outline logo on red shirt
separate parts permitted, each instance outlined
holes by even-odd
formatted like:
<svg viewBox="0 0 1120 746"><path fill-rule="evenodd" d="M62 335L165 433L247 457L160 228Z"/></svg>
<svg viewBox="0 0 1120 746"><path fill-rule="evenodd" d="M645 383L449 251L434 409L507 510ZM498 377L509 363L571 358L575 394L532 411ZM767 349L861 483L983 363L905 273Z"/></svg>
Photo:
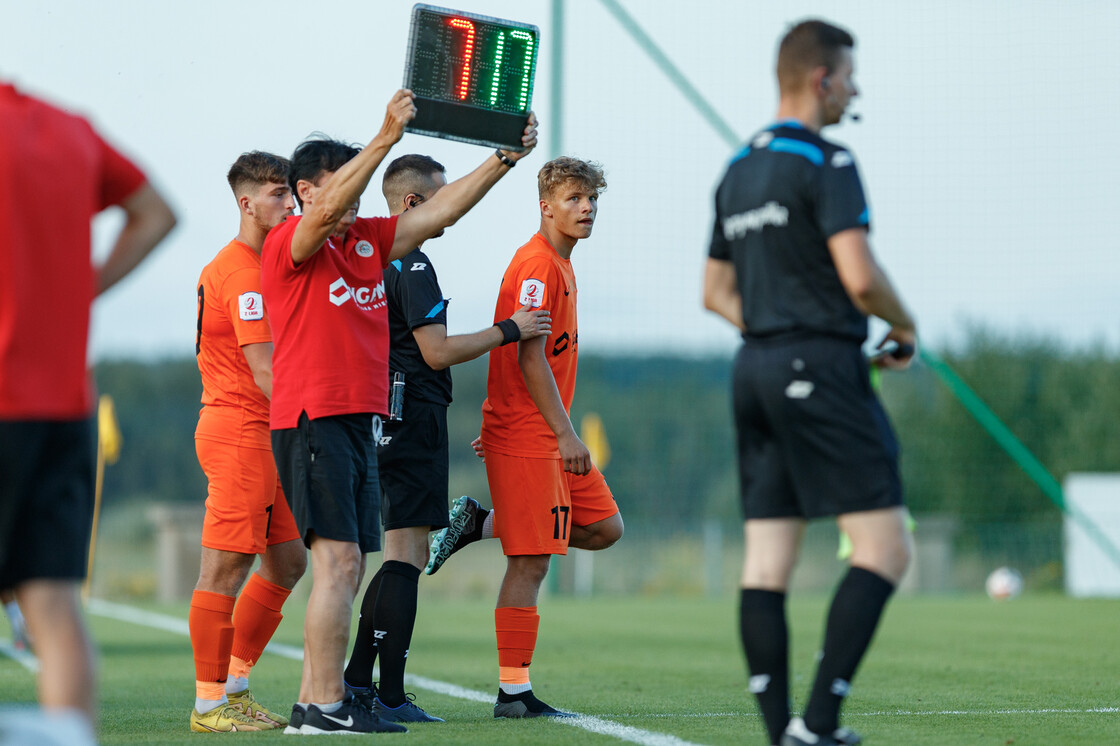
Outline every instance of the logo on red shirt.
<svg viewBox="0 0 1120 746"><path fill-rule="evenodd" d="M372 310L384 304L384 282L379 283L374 287L359 287L351 288L341 276L331 284L329 291L330 302L337 306L341 306L352 299L358 307L364 310Z"/></svg>

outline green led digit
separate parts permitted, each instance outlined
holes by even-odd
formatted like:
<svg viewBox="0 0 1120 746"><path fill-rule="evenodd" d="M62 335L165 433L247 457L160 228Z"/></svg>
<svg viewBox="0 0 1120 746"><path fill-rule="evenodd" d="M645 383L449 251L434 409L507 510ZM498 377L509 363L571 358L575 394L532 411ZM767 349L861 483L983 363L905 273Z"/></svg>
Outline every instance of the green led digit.
<svg viewBox="0 0 1120 746"><path fill-rule="evenodd" d="M519 39L525 42L525 50L518 102L518 111L527 110L529 90L530 73L532 64L534 40L531 33L521 30L516 30L508 33L514 39ZM490 107L497 107L501 85L505 40L506 32L502 31L497 37L496 50L494 58L494 69L490 97Z"/></svg>
<svg viewBox="0 0 1120 746"><path fill-rule="evenodd" d="M496 107L500 85L501 67L504 51L505 33L501 32L497 38L497 46L494 61L494 72L492 78L492 85L490 97L490 107Z"/></svg>
<svg viewBox="0 0 1120 746"><path fill-rule="evenodd" d="M526 31L521 30L511 31L511 37L524 40L526 45L523 65L521 85L519 97L519 111L525 111L528 105L529 87L534 47L534 40L532 34Z"/></svg>

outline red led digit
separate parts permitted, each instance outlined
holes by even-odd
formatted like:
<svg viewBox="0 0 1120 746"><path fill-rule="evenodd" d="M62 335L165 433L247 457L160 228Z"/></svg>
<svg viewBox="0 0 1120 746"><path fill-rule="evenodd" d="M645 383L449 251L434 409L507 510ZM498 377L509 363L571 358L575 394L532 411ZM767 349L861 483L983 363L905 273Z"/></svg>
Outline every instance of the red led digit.
<svg viewBox="0 0 1120 746"><path fill-rule="evenodd" d="M471 61L473 56L475 32L474 24L464 18L454 18L449 22L452 27L465 30L466 34L463 56L463 62L459 85L458 96L460 100L466 100L469 87L471 67Z"/></svg>

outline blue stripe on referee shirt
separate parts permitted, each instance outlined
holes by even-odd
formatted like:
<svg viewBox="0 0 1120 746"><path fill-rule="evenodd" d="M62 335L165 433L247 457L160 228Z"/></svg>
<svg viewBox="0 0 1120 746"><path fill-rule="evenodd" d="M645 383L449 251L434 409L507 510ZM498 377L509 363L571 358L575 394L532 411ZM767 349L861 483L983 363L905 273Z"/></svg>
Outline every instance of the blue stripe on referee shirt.
<svg viewBox="0 0 1120 746"><path fill-rule="evenodd" d="M776 152L782 152L794 154L805 158L815 165L819 166L823 165L824 159L823 153L819 147L805 142L788 138L775 138L767 146L768 150Z"/></svg>
<svg viewBox="0 0 1120 746"><path fill-rule="evenodd" d="M859 222L863 225L868 225L870 221L869 216L869 207L865 207L865 208L859 217Z"/></svg>
<svg viewBox="0 0 1120 746"><path fill-rule="evenodd" d="M427 314L424 318L433 318L437 316L445 307L446 299L445 299L438 302Z"/></svg>
<svg viewBox="0 0 1120 746"><path fill-rule="evenodd" d="M394 260L390 263L400 272L402 271L402 262L399 258L398 260Z"/></svg>

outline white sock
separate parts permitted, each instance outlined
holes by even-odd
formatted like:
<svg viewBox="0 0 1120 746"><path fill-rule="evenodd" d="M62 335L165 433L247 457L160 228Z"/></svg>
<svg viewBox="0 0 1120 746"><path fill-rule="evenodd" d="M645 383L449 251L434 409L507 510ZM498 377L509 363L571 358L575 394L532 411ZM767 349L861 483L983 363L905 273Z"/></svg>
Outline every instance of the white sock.
<svg viewBox="0 0 1120 746"><path fill-rule="evenodd" d="M531 683L527 683L521 684L516 684L500 683L500 690L509 695L514 695L533 690L532 689Z"/></svg>
<svg viewBox="0 0 1120 746"><path fill-rule="evenodd" d="M248 688L248 679L239 677L229 676L226 683L225 690L227 694L243 692Z"/></svg>
<svg viewBox="0 0 1120 746"><path fill-rule="evenodd" d="M484 520L481 532L481 539L492 539L494 536L494 531L493 527L495 511L491 509Z"/></svg>
<svg viewBox="0 0 1120 746"><path fill-rule="evenodd" d="M220 706L227 704L228 700L224 697L219 700L210 700L198 698L196 696L195 705L195 709L200 715L208 712Z"/></svg>
<svg viewBox="0 0 1120 746"><path fill-rule="evenodd" d="M322 713L331 713L340 709L344 701L341 700L336 702L325 704L317 704L315 705Z"/></svg>

